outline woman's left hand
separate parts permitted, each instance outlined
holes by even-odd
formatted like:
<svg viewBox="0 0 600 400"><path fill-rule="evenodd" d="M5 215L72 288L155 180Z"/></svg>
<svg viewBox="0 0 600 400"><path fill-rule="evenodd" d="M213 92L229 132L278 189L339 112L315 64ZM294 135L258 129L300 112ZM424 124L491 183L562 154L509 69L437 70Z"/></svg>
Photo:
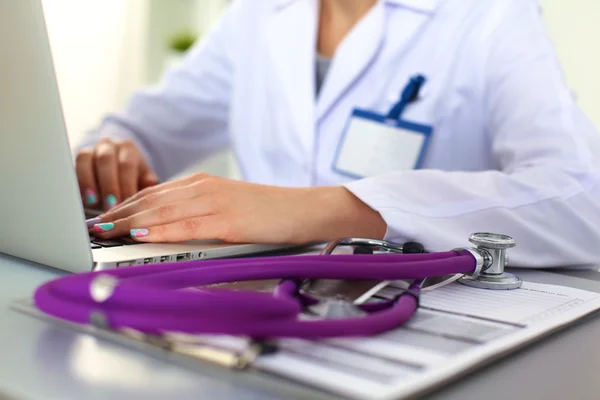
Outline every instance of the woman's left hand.
<svg viewBox="0 0 600 400"><path fill-rule="evenodd" d="M323 241L341 237L360 236L380 239L384 236L386 225L380 215L343 187L288 188L262 185L216 177L201 173L186 178L166 183L143 190L112 210L101 216L101 222L93 227L94 233L98 238L109 238L130 235L139 242L179 242L193 240L217 239L230 243L281 243L300 244L315 241Z"/></svg>

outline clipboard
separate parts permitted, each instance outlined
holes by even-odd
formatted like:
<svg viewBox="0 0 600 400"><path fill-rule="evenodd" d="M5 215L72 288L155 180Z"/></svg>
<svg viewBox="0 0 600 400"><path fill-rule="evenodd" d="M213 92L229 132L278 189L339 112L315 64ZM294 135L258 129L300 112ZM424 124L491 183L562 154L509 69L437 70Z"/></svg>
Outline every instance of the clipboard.
<svg viewBox="0 0 600 400"><path fill-rule="evenodd" d="M357 339L337 339L315 342L292 339L262 342L224 336L218 337L196 337L174 334L158 338L131 331L116 332L89 325L83 326L55 320L39 312L29 299L15 302L12 306L15 310L111 341L148 352L164 360L184 365L209 363L232 371L250 371L276 379L284 379L349 398L387 399L412 397L429 393L572 323L600 309L600 294L566 287L525 282L523 291L487 291L455 284L430 292L422 297L422 308L414 319L406 326L378 337ZM466 293L468 301L490 304L520 304L529 306L502 311L501 307L488 310L481 307L466 307L461 298ZM392 285L368 301L378 301L394 296L398 288ZM461 324L466 324L470 337L461 337ZM440 343L448 344L447 349L439 349ZM385 375L384 371L392 371L397 375ZM395 348L403 351L389 351Z"/></svg>

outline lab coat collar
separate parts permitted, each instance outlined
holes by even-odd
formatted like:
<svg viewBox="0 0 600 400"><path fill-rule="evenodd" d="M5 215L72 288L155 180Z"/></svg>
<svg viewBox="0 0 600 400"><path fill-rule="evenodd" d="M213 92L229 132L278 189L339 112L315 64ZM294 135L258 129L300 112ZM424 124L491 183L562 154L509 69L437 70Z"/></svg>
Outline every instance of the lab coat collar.
<svg viewBox="0 0 600 400"><path fill-rule="evenodd" d="M386 4L398 6L403 6L410 9L420 12L431 13L435 13L440 4L441 0L381 0ZM284 8L294 2L299 0L274 0L274 8L277 10Z"/></svg>
<svg viewBox="0 0 600 400"><path fill-rule="evenodd" d="M388 8L397 8L397 12L415 13L415 18L409 18L400 26L396 28L394 34L402 39L396 44L399 49L408 47L412 39L417 33L441 0L381 0L357 26L341 44L333 60L329 74L325 81L315 107L315 64L316 38L318 27L318 0L309 1L287 0L273 0L277 6L268 22L264 26L272 55L276 78L279 81L282 99L290 105L294 125L302 133L300 146L307 155L314 150L315 119L318 125L336 105L343 95L366 71L379 52L384 42L386 27L386 14Z"/></svg>
<svg viewBox="0 0 600 400"><path fill-rule="evenodd" d="M368 67L381 51L384 41L386 25L385 8L383 4L376 4L369 12L351 31L339 45L333 58L329 71L317 100L317 121L321 121L343 96L346 91L367 71Z"/></svg>
<svg viewBox="0 0 600 400"><path fill-rule="evenodd" d="M441 0L385 0L385 4L390 4L398 6L402 6L416 11L434 14L436 12L440 4Z"/></svg>
<svg viewBox="0 0 600 400"><path fill-rule="evenodd" d="M321 122L336 106L346 93L352 88L354 84L369 72L369 67L384 49L386 35L392 35L394 39L394 52L408 51L414 37L420 33L424 25L431 20L431 13L425 11L424 5L433 6L437 5L440 0L382 0L375 5L363 19L359 22L339 45L317 102L316 113L317 123ZM402 24L390 26L388 15L397 13L405 14L407 18L402 18ZM408 6L408 3L418 5L418 10ZM393 7L388 5L388 3L394 3ZM398 8L394 4L402 4Z"/></svg>

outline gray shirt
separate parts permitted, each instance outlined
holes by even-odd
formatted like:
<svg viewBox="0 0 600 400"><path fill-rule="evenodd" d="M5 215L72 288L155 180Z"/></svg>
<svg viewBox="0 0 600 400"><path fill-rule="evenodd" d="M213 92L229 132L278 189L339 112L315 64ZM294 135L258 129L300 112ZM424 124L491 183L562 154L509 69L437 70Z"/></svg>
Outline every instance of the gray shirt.
<svg viewBox="0 0 600 400"><path fill-rule="evenodd" d="M320 92L322 86L331 64L331 59L322 56L317 53L316 62L316 95L318 96Z"/></svg>

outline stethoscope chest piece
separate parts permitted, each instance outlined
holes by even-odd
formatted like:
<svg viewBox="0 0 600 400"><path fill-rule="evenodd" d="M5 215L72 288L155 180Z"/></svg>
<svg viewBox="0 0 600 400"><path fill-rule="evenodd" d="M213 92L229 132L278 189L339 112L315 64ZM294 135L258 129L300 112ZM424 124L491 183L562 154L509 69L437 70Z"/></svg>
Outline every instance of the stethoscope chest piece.
<svg viewBox="0 0 600 400"><path fill-rule="evenodd" d="M465 285L478 288L496 290L506 290L517 289L522 286L522 280L513 274L508 273L504 271L505 267L508 263L507 249L515 247L516 243L514 239L509 236L489 233L476 233L470 236L469 241L478 247L472 250L483 257L483 265L480 273L472 276L464 276L457 281Z"/></svg>

